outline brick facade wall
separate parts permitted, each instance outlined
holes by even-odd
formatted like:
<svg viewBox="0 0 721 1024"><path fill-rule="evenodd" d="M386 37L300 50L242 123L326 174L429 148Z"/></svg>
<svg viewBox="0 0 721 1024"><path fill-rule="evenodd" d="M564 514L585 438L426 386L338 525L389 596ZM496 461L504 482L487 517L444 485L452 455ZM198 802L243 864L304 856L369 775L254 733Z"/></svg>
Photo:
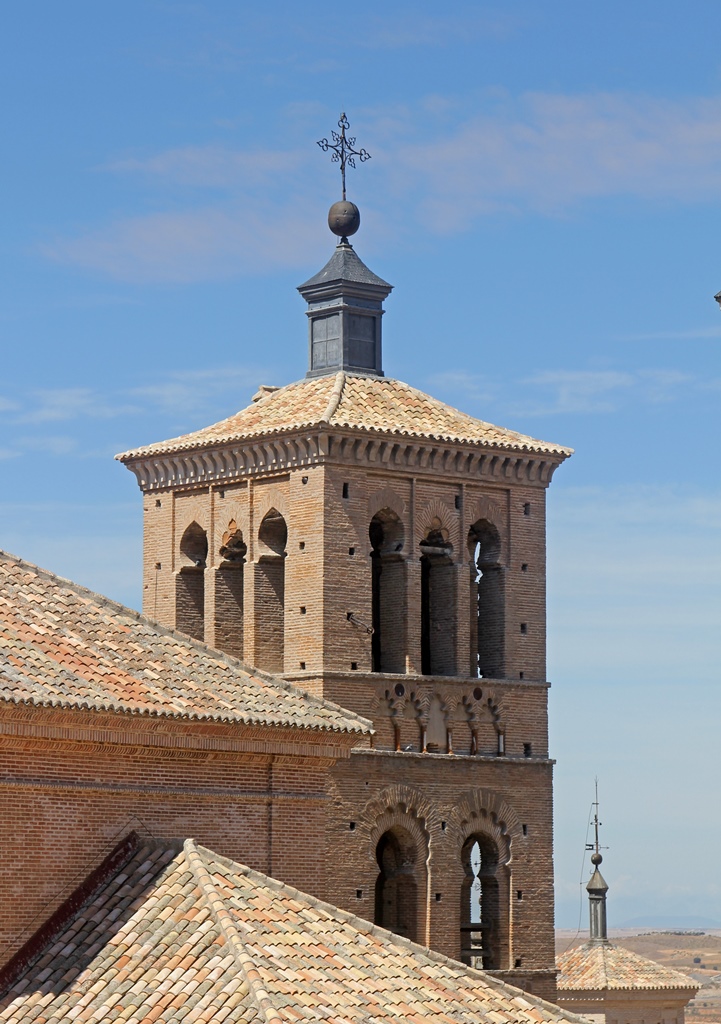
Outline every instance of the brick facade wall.
<svg viewBox="0 0 721 1024"><path fill-rule="evenodd" d="M124 717L39 709L34 713L0 715L0 951L3 963L106 855L124 834L134 830L161 838L190 836L215 851L313 893L325 889L323 849L328 804L327 773L336 756L347 756L348 736L337 742L315 739L282 729L255 730L200 723L145 723L143 728Z"/></svg>
<svg viewBox="0 0 721 1024"><path fill-rule="evenodd" d="M338 763L331 773L332 806L327 843L327 899L335 905L373 920L378 831L399 826L409 831L417 840L418 887L422 895L418 911L418 941L456 959L461 955L462 848L470 835L489 834L499 847L503 863L499 874L510 917L504 960L498 967L508 979L535 977L534 994L553 994L555 979L553 915L552 820L552 764L539 761L357 751L348 762Z"/></svg>
<svg viewBox="0 0 721 1024"><path fill-rule="evenodd" d="M460 956L461 893L465 876L461 852L469 833L458 817L465 807L481 833L492 832L506 853L495 874L502 904L495 927L502 936L503 976L547 998L554 995L552 828L552 766L548 760L547 689L545 678L545 483L510 476L487 481L437 469L407 471L334 460L332 454L317 463L239 481L145 494L144 611L175 627L175 580L184 563L179 541L192 522L200 524L208 536L208 568L205 572L205 641L239 655L239 631L223 617L234 614L226 582L218 576L220 539L233 521L247 545L242 598L236 593L234 606L243 606L243 659L283 673L297 685L373 720L373 752L359 752L333 769L327 782L332 799L326 844L327 882L320 883L319 895L354 912L374 918L379 821L414 836L415 863L426 873L413 882L423 897L414 927L430 945L454 957ZM258 531L270 508L283 515L287 531L282 587L270 579ZM379 601L376 612L382 672L373 672L374 560ZM399 786L408 788L404 812L390 805ZM282 621L282 650L277 646Z"/></svg>

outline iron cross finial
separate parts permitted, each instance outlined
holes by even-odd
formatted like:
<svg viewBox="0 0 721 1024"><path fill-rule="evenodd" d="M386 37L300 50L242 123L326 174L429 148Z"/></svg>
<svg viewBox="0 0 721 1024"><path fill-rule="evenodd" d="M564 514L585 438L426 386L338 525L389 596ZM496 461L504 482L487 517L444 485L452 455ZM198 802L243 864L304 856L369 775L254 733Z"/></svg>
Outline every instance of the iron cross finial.
<svg viewBox="0 0 721 1024"><path fill-rule="evenodd" d="M332 130L332 142L325 137L317 143L324 152L331 151L331 160L340 164L342 183L342 199L346 201L346 165L355 168L355 157L357 156L361 162L367 161L371 155L363 148L359 150L355 149L356 141L355 137L346 136L346 130L350 128L350 123L343 111L338 122L339 132Z"/></svg>

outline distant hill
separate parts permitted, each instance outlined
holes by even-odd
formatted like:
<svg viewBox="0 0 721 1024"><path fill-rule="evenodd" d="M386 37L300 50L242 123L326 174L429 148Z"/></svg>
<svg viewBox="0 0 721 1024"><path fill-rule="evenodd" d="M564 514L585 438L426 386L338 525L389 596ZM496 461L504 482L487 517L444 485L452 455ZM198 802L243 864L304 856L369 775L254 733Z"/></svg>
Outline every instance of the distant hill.
<svg viewBox="0 0 721 1024"><path fill-rule="evenodd" d="M682 916L648 915L626 920L615 926L622 929L635 928L646 928L670 930L680 930L706 928L721 929L721 920L692 915Z"/></svg>

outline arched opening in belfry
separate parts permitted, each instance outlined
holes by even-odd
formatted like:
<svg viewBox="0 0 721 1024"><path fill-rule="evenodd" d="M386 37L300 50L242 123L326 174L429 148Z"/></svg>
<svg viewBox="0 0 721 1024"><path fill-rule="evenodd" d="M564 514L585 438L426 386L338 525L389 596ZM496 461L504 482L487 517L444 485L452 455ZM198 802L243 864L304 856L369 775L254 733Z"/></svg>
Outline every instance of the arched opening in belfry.
<svg viewBox="0 0 721 1024"><path fill-rule="evenodd" d="M461 887L461 933L460 940L462 962L488 970L502 969L503 964L503 947L507 930L504 926L502 911L503 894L499 878L499 863L498 848L492 839L481 832L468 837L462 849L461 858L464 875Z"/></svg>
<svg viewBox="0 0 721 1024"><path fill-rule="evenodd" d="M397 934L405 936L413 941L417 941L418 927L418 882L416 877L418 854L415 841L407 830L401 827L395 827L383 833L376 847L376 857L379 870L375 890L375 923Z"/></svg>
<svg viewBox="0 0 721 1024"><path fill-rule="evenodd" d="M242 659L244 650L244 567L246 559L247 547L242 534L235 521L231 520L223 535L219 552L221 560L215 575L215 645L218 649Z"/></svg>
<svg viewBox="0 0 721 1024"><path fill-rule="evenodd" d="M406 637L406 564L402 553L404 542L404 528L397 514L389 508L385 508L374 514L369 527L369 536L371 544L371 555L372 619L373 633L371 638L372 668L374 672L401 673L405 671Z"/></svg>
<svg viewBox="0 0 721 1024"><path fill-rule="evenodd" d="M420 546L421 550L421 670L423 674L442 675L456 675L456 602L455 569L452 557L453 547L448 538L448 532L435 517Z"/></svg>
<svg viewBox="0 0 721 1024"><path fill-rule="evenodd" d="M470 555L471 621L470 625L471 645L471 676L491 678L502 678L505 673L505 572L501 560L501 541L497 528L487 520L483 519L473 524L468 534L468 546Z"/></svg>
<svg viewBox="0 0 721 1024"><path fill-rule="evenodd" d="M205 630L205 571L208 552L208 542L206 533L200 525L194 521L185 529L180 542L180 567L176 576L175 613L175 628L198 640L204 640Z"/></svg>
<svg viewBox="0 0 721 1024"><path fill-rule="evenodd" d="M255 603L256 663L258 667L267 671L281 673L284 669L285 601L285 567L287 536L287 526L282 514L273 508L265 516L260 525L258 536L258 558L256 568L254 599Z"/></svg>

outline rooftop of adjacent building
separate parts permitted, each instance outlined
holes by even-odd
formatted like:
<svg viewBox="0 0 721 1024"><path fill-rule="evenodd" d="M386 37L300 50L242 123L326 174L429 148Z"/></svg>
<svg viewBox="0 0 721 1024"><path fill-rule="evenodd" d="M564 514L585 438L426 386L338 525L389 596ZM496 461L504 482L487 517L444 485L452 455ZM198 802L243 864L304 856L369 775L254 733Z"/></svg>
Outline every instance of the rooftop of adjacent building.
<svg viewBox="0 0 721 1024"><path fill-rule="evenodd" d="M362 734L372 731L369 722L329 702L324 701L148 619L134 611L4 552L0 552L0 701L16 704L95 710L234 723L257 726L276 726L328 732Z"/></svg>
<svg viewBox="0 0 721 1024"><path fill-rule="evenodd" d="M618 991L637 992L656 990L675 991L686 994L688 998L700 988L693 978L610 942L607 931L606 903L608 886L600 870L603 859L599 838L598 787L597 781L593 821L595 837L590 847L593 851L591 858L593 873L586 886L589 898L590 939L586 943L567 950L556 957L558 993L579 992L602 994Z"/></svg>
<svg viewBox="0 0 721 1024"><path fill-rule="evenodd" d="M558 973L557 983L559 992L570 991L603 991L671 989L696 990L700 987L695 980L679 971L666 967L607 940L603 942L589 941L563 953L556 958Z"/></svg>
<svg viewBox="0 0 721 1024"><path fill-rule="evenodd" d="M181 1018L188 1024L212 1021L299 1024L325 1020L356 1024L408 1024L433 1020L462 1024L545 1024L580 1022L580 1018L483 973L435 953L200 846L193 839L166 841L129 835L0 973L0 1023L119 1020L128 1024Z"/></svg>

